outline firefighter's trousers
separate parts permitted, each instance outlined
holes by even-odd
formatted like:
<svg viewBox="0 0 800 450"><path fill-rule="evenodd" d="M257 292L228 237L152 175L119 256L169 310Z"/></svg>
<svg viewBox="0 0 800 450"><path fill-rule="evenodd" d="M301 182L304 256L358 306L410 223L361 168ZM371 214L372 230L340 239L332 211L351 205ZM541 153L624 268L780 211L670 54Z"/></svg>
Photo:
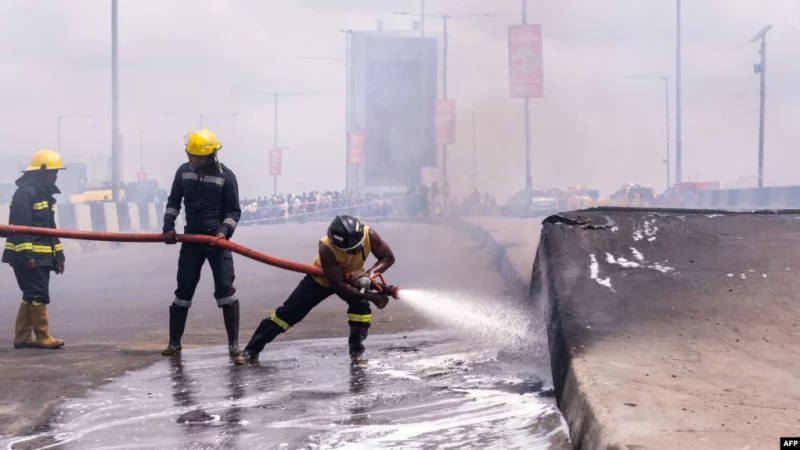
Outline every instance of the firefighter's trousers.
<svg viewBox="0 0 800 450"><path fill-rule="evenodd" d="M22 292L22 300L29 304L42 304L46 305L50 303L49 290L50 273L52 269L49 267L43 267L37 266L31 269L18 265L14 265L13 270L19 287Z"/></svg>
<svg viewBox="0 0 800 450"><path fill-rule="evenodd" d="M230 251L198 244L182 243L178 262L177 283L178 287L175 292L175 305L183 307L190 307L201 273L202 267L207 259L211 268L215 287L214 296L219 308L237 301L236 290L233 285L235 275L232 255Z"/></svg>
<svg viewBox="0 0 800 450"><path fill-rule="evenodd" d="M245 350L252 354L258 354L266 344L282 333L303 320L311 310L335 293L332 288L322 286L309 276L305 276L283 304L269 318L264 320ZM365 300L354 302L348 302L347 316L350 327L349 347L351 356L360 355L364 352L363 341L367 338L371 317L371 310L369 302Z"/></svg>

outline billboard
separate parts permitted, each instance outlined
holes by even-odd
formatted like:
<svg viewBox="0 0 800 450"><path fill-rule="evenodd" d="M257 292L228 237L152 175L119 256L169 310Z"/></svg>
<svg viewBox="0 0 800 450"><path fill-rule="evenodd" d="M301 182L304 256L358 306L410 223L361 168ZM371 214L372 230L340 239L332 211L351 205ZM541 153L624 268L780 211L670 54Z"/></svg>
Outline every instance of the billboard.
<svg viewBox="0 0 800 450"><path fill-rule="evenodd" d="M535 25L514 25L509 27L509 60L510 94L512 98L529 97L543 97L543 70L541 25Z"/></svg>
<svg viewBox="0 0 800 450"><path fill-rule="evenodd" d="M455 127L456 115L455 100L437 100L435 105L436 135L436 145L451 145L455 143Z"/></svg>
<svg viewBox="0 0 800 450"><path fill-rule="evenodd" d="M269 171L270 175L281 175L282 163L282 149L278 148L274 148L269 150Z"/></svg>
<svg viewBox="0 0 800 450"><path fill-rule="evenodd" d="M364 145L365 137L363 132L350 132L349 137L349 141L350 155L349 159L351 164L356 165L360 165L364 163Z"/></svg>
<svg viewBox="0 0 800 450"><path fill-rule="evenodd" d="M436 98L437 48L435 39L389 32L353 32L351 36L351 83L350 88L351 110L351 128L363 132L363 154L360 158L356 170L351 171L353 184L361 184L372 189L376 187L407 186L418 183L421 167L437 165L434 106Z"/></svg>

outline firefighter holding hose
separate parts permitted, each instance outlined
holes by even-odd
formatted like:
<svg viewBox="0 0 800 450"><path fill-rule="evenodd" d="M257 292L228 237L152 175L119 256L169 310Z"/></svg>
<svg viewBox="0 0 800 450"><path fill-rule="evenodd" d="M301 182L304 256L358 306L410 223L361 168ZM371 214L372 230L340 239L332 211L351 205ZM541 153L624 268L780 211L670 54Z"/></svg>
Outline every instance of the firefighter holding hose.
<svg viewBox="0 0 800 450"><path fill-rule="evenodd" d="M175 224L183 200L186 209L186 220L185 233L211 235L219 239L230 239L234 233L241 215L237 180L233 172L219 161L217 154L222 146L212 132L205 128L189 133L185 138L185 149L189 161L181 165L176 172L165 210L163 232L164 239L167 244L175 244L177 240ZM208 260L213 276L215 289L214 294L217 305L222 311L228 342L228 349L231 356L241 355L238 341L240 306L233 283L235 278L232 255L229 250L197 244L183 243L180 249L175 297L170 307L169 332L169 344L161 353L166 356L178 355L181 350L181 340L196 287L199 281L203 264Z"/></svg>
<svg viewBox="0 0 800 450"><path fill-rule="evenodd" d="M22 292L22 300L16 317L14 348L35 348L56 349L64 346L64 340L53 338L49 333L49 322L47 306L50 302L49 289L50 273L63 274L65 265L65 257L60 239L53 237L35 236L15 234L8 236L2 256L2 262L11 265L19 287ZM55 229L55 195L61 192L56 185L58 170L64 170L61 156L53 150L41 149L33 155L30 165L16 182L17 187L10 204L9 224ZM36 339L30 338L32 331Z"/></svg>
<svg viewBox="0 0 800 450"><path fill-rule="evenodd" d="M358 289L353 285L363 285L358 281L375 273L382 274L393 265L395 260L392 250L376 231L352 216L342 215L335 218L328 228L327 235L318 242L318 254L312 265L323 269L324 277L305 276L283 304L268 318L262 320L241 355L234 360L235 364L258 361L259 354L269 342L304 319L311 310L334 293L348 304L347 314L350 331L348 343L351 360L353 364L365 364L363 341L367 338L371 317L370 302L382 309L388 304L388 296ZM364 265L371 252L379 260L368 271L364 271ZM350 277L345 281L346 273Z"/></svg>

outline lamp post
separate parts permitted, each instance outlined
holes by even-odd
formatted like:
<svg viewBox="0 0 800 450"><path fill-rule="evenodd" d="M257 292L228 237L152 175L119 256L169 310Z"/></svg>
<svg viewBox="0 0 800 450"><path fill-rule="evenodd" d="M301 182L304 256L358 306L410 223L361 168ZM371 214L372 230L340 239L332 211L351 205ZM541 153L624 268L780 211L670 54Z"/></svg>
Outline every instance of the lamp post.
<svg viewBox="0 0 800 450"><path fill-rule="evenodd" d="M759 124L758 151L758 187L763 188L764 142L765 113L766 63L766 34L772 27L772 25L765 26L751 38L751 42L755 42L760 41L760 62L754 65L754 72L760 75L760 101Z"/></svg>
<svg viewBox="0 0 800 450"><path fill-rule="evenodd" d="M349 114L350 106L350 65L349 61L350 57L350 35L352 30L348 29L346 30L340 30L346 36L346 45L345 58L331 57L305 56L300 56L299 59L314 60L322 60L344 62L345 64L345 103L344 107L345 111L345 192L349 193L350 189L349 184L349 176L350 166L349 157L350 149L349 142L350 120Z"/></svg>
<svg viewBox="0 0 800 450"><path fill-rule="evenodd" d="M447 92L448 64L448 45L449 41L448 26L448 21L451 19L495 17L497 15L492 13L486 14L429 14L423 13L395 12L396 15L418 16L422 18L431 17L442 19L443 25L443 45L442 94L442 99L448 99ZM449 187L447 169L447 146L443 144L442 149L443 190L444 208L446 209L449 204ZM424 2L421 6L424 8Z"/></svg>
<svg viewBox="0 0 800 450"><path fill-rule="evenodd" d="M233 117L238 115L238 113L202 113L172 112L168 112L164 114L175 116L192 116L199 117L200 121L200 128L204 128L204 123L205 117L215 116L216 117Z"/></svg>
<svg viewBox="0 0 800 450"><path fill-rule="evenodd" d="M476 114L474 111L471 113L472 119L472 171L473 191L477 190L477 186L476 179L477 181L476 164Z"/></svg>
<svg viewBox="0 0 800 450"><path fill-rule="evenodd" d="M671 176L670 171L670 134L669 130L670 126L669 117L669 78L666 76L633 75L630 75L625 78L633 79L660 80L664 82L665 94L665 129L666 151L666 157L664 161L666 168L666 188L669 189Z"/></svg>
<svg viewBox="0 0 800 450"><path fill-rule="evenodd" d="M280 148L277 143L278 141L278 98L282 96L316 95L319 92L271 92L247 89L232 89L231 92L242 93L252 93L272 96L274 105L274 115L273 132L274 130L273 148ZM274 194L277 194L277 175L274 175L273 184L274 190Z"/></svg>
<svg viewBox="0 0 800 450"><path fill-rule="evenodd" d="M676 183L682 183L682 77L681 54L681 0L676 0L676 79L676 99L675 103L676 109L675 117L676 123L676 159L675 163L676 169Z"/></svg>

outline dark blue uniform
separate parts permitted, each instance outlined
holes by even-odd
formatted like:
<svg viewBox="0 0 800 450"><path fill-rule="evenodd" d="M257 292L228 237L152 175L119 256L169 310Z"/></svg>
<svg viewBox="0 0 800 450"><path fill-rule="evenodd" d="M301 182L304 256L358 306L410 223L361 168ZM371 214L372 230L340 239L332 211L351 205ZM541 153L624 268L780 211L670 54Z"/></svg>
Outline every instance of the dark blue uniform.
<svg viewBox="0 0 800 450"><path fill-rule="evenodd" d="M7 238L1 261L12 266L24 301L29 304L50 304L49 289L50 272L55 269L57 261L65 262L63 249L59 238L23 235L13 235ZM43 183L33 173L27 173L16 182L18 187L10 204L9 224L45 228L56 228L55 217L55 207L56 201L53 195L60 192L56 186ZM22 265L29 260L35 260L34 269L27 269Z"/></svg>
<svg viewBox="0 0 800 450"><path fill-rule="evenodd" d="M186 163L179 167L176 173L166 207L163 232L175 230L175 222L180 210L182 200L185 206L186 223L184 232L188 234L214 235L222 232L228 239L232 237L241 215L238 191L238 184L234 173L221 163L222 173L213 166L209 166L202 177ZM237 302L233 283L235 276L231 251L195 244L182 244L179 257L177 278L178 286L175 292L174 305L189 308L201 273L202 266L207 259L212 270L215 286L214 296L219 307Z"/></svg>

